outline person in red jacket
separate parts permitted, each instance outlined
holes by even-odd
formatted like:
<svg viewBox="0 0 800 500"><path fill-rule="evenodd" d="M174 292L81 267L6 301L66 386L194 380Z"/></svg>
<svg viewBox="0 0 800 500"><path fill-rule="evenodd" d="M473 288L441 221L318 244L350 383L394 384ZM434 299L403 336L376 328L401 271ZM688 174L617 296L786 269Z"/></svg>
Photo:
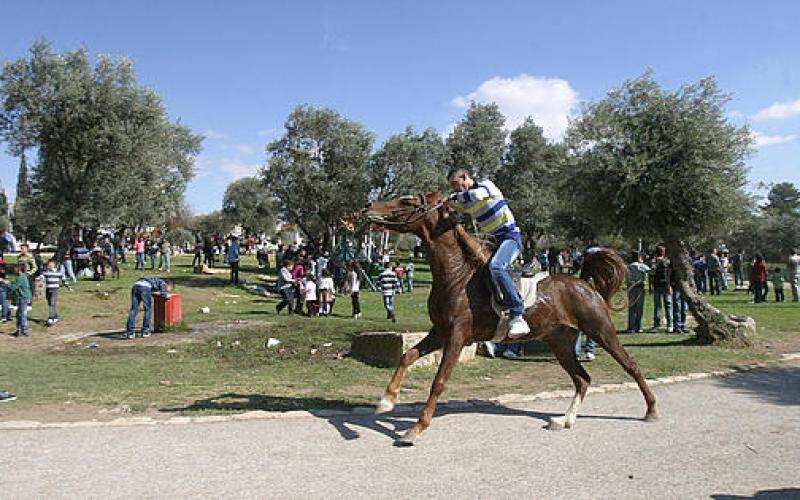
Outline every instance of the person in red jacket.
<svg viewBox="0 0 800 500"><path fill-rule="evenodd" d="M753 266L751 273L750 278L754 293L754 303L760 303L765 301L767 292L767 266L763 258L760 254L755 256L755 263Z"/></svg>

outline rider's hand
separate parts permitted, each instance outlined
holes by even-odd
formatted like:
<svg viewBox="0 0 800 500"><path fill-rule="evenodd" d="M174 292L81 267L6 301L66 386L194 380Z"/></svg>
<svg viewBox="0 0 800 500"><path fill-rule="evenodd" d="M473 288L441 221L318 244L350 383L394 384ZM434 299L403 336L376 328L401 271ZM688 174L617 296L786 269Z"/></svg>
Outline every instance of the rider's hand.
<svg viewBox="0 0 800 500"><path fill-rule="evenodd" d="M458 195L461 193L455 192L451 194L448 197L449 200L454 202L458 200Z"/></svg>

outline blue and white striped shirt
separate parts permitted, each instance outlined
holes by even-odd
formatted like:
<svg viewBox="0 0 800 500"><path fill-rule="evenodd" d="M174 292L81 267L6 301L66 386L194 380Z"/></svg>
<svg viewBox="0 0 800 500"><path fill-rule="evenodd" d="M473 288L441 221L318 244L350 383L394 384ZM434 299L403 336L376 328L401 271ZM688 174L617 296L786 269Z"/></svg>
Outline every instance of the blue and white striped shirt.
<svg viewBox="0 0 800 500"><path fill-rule="evenodd" d="M487 179L476 180L473 188L463 192L455 193L454 198L456 208L471 215L483 232L502 238L516 237L520 235L520 231L515 222L514 217L502 193L493 182Z"/></svg>

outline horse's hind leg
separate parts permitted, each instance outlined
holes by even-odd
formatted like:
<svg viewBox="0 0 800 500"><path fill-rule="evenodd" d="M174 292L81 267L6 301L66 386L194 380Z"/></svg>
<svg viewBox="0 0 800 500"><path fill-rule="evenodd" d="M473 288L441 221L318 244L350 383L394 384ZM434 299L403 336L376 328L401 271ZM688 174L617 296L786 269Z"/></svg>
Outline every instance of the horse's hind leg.
<svg viewBox="0 0 800 500"><path fill-rule="evenodd" d="M575 357L575 344L577 337L577 332L571 328L563 328L552 333L545 340L561 365L570 376L575 386L575 395L564 417L552 417L547 429L558 430L574 426L580 405L585 397L590 384L591 378Z"/></svg>
<svg viewBox="0 0 800 500"><path fill-rule="evenodd" d="M420 358L442 347L443 342L441 337L433 327L426 337L422 339L419 343L404 353L396 370L383 396L379 402L375 410L375 415L389 413L394 409L395 403L403 380L410 366Z"/></svg>
<svg viewBox="0 0 800 500"><path fill-rule="evenodd" d="M646 421L652 421L657 420L658 416L656 408L656 399L650 389L635 360L629 355L620 342L613 323L609 317L602 329L593 332L589 332L590 337L592 338L611 355L636 382L642 393L647 405L647 410L644 419Z"/></svg>

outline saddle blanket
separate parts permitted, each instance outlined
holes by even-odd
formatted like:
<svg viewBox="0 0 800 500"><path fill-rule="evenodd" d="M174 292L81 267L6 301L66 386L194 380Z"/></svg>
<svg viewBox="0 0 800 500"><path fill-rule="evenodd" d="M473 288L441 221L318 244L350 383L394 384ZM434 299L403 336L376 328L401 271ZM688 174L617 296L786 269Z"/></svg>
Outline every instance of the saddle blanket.
<svg viewBox="0 0 800 500"><path fill-rule="evenodd" d="M532 307L536 300L537 296L537 289L540 282L549 276L547 271L537 273L531 277L527 277L517 272L512 272L511 276L517 291L522 299L525 309ZM508 312L503 311L497 297L493 295L492 302L492 307L500 318L494 335L491 341L499 342L506 338L508 331L508 323L510 319Z"/></svg>

